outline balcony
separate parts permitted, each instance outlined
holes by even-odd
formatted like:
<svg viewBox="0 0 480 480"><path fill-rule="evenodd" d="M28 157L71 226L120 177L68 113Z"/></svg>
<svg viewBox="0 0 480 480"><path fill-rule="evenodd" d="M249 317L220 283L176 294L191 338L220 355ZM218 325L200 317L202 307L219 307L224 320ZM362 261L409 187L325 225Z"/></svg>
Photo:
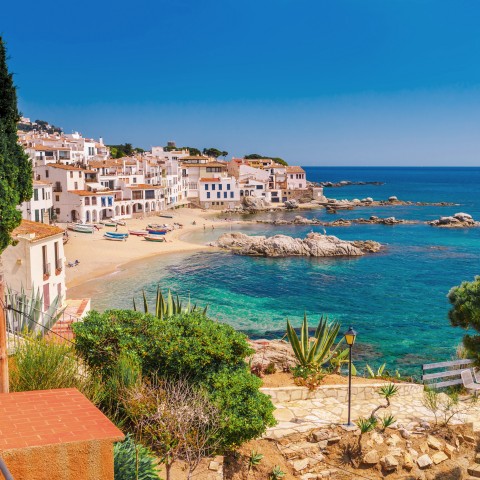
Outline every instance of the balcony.
<svg viewBox="0 0 480 480"><path fill-rule="evenodd" d="M63 259L61 258L57 258L55 261L56 275L57 275L62 271L63 267Z"/></svg>
<svg viewBox="0 0 480 480"><path fill-rule="evenodd" d="M43 266L43 279L46 280L50 277L51 273L51 264L49 263L44 263Z"/></svg>

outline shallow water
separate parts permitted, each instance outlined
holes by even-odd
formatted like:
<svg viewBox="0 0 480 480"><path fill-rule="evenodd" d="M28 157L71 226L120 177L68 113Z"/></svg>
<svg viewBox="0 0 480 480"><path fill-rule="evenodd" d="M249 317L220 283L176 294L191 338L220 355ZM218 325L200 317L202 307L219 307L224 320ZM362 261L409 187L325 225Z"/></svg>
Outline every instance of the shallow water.
<svg viewBox="0 0 480 480"><path fill-rule="evenodd" d="M89 284L93 307L101 310L112 307L131 308L133 295L139 297L143 288L153 300L157 284L188 295L200 305L208 304L211 315L255 336L264 337L278 337L283 335L287 316L298 325L305 310L314 324L322 312L339 320L345 330L352 324L358 332L358 341L368 348L368 361L376 365L384 361L404 372L419 373L418 366L426 361L450 359L464 332L450 327L447 315L449 305L446 295L451 287L480 273L480 229L440 229L421 224L392 226L376 225L357 225L327 228L327 232L347 240L360 239L376 240L387 246L383 253L350 259L341 258L327 259L293 258L277 259L242 257L224 253L179 254L137 262L134 267ZM325 189L326 196L338 198L363 198L369 196L379 200L395 195L404 200L436 202L447 201L462 204L454 207L385 207L356 209L335 215L326 214L324 210L301 212L304 216L326 219L367 217L374 215L426 221L463 210L480 220L480 169L394 168L306 168L308 179L329 181L350 180L387 182L381 186L355 186ZM279 233L302 237L312 230L322 231L324 227L280 226L261 225L242 225L241 232L271 235ZM202 244L215 239L224 231L239 230L236 226L196 232L189 239ZM257 218L290 218L299 212L263 214Z"/></svg>

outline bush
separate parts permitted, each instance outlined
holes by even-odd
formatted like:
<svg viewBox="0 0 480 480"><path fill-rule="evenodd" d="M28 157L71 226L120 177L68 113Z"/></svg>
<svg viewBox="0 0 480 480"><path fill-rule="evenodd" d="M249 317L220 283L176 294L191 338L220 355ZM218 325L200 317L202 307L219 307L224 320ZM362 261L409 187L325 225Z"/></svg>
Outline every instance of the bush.
<svg viewBox="0 0 480 480"><path fill-rule="evenodd" d="M83 321L73 326L76 337L76 349L90 367L98 369L104 374L108 376L121 354L127 354L137 359L141 363L144 376L158 372L163 376L186 376L193 381L204 378L214 371L218 371L225 367L239 368L245 364L244 359L253 352L246 341L246 337L228 325L215 322L199 312L186 313L163 319L139 312L124 310L112 310L102 313L91 311Z"/></svg>
<svg viewBox="0 0 480 480"><path fill-rule="evenodd" d="M162 319L135 311L111 310L104 313L90 312L83 322L74 325L77 351L90 367L99 371L106 382L112 376L119 358L126 355L138 363L146 379L156 376L160 379L185 379L198 387L204 388L210 398L218 407L222 426L218 435L222 442L221 449L225 449L261 435L267 427L276 424L272 413L274 408L268 396L259 392L261 381L249 372L244 358L254 353L248 344L246 337L229 326L213 321L200 312L189 312Z"/></svg>
<svg viewBox="0 0 480 480"><path fill-rule="evenodd" d="M140 444L136 444L131 436L127 435L124 441L116 443L114 447L114 480L160 480L157 471L157 462L154 456L147 448Z"/></svg>
<svg viewBox="0 0 480 480"><path fill-rule="evenodd" d="M66 388L77 388L95 403L99 403L101 388L99 382L85 371L81 372L73 348L69 345L47 339L32 336L27 338L17 349L14 356L9 358L10 374L10 387L12 392Z"/></svg>

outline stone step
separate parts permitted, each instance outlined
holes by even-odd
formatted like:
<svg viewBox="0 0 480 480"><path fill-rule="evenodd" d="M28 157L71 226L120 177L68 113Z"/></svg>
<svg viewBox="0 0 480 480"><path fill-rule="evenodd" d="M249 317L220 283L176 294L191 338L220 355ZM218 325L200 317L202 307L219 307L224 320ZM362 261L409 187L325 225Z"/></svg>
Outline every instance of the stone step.
<svg viewBox="0 0 480 480"><path fill-rule="evenodd" d="M467 469L468 474L473 477L478 478L480 478L480 465L478 464L471 464Z"/></svg>

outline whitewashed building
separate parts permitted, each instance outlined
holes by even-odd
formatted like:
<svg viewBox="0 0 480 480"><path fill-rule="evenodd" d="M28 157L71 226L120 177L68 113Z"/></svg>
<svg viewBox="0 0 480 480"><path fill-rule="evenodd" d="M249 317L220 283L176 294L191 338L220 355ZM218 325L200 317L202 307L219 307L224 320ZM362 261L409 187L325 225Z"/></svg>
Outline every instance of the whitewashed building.
<svg viewBox="0 0 480 480"><path fill-rule="evenodd" d="M216 178L201 178L199 181L199 200L201 208L210 209L232 209L240 204L240 189L237 180L233 177L218 177Z"/></svg>
<svg viewBox="0 0 480 480"><path fill-rule="evenodd" d="M37 222L50 223L54 215L53 206L53 191L52 186L50 183L34 180L33 183L33 195L30 200L21 204L22 216L23 219Z"/></svg>

